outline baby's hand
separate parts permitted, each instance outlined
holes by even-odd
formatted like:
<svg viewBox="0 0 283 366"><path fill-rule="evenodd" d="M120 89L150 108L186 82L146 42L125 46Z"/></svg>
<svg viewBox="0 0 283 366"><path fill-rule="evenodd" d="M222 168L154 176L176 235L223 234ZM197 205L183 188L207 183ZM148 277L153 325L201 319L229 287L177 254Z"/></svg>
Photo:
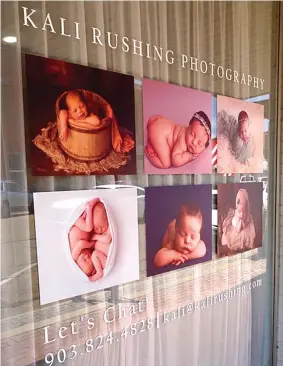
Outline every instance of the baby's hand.
<svg viewBox="0 0 283 366"><path fill-rule="evenodd" d="M182 253L175 250L172 250L173 257L172 264L177 266L183 263L187 260L188 260L187 255Z"/></svg>
<svg viewBox="0 0 283 366"><path fill-rule="evenodd" d="M68 137L68 131L69 130L65 129L61 131L59 137L60 141L62 141L66 142Z"/></svg>

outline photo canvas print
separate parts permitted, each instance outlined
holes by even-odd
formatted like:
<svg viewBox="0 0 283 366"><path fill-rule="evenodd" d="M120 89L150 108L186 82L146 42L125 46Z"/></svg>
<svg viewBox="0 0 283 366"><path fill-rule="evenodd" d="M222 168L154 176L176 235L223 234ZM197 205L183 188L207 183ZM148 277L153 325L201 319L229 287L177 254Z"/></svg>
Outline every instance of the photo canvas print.
<svg viewBox="0 0 283 366"><path fill-rule="evenodd" d="M153 80L143 79L143 111L144 133L144 161L145 173L150 174L210 174L212 170L212 147L211 143L212 121L212 94Z"/></svg>
<svg viewBox="0 0 283 366"><path fill-rule="evenodd" d="M146 249L147 275L150 276L170 271L208 261L212 259L212 190L211 185L195 185L191 186L149 187L145 189L146 215Z"/></svg>
<svg viewBox="0 0 283 366"><path fill-rule="evenodd" d="M264 143L264 106L259 104L235 99L223 96L217 96L217 172L222 174L245 173L262 173L264 157L263 151Z"/></svg>
<svg viewBox="0 0 283 366"><path fill-rule="evenodd" d="M25 54L26 84L25 96L26 104L26 131L29 147L29 162L33 175L38 176L71 175L136 174L135 118L134 95L134 78L131 76L81 65L74 64L63 61Z"/></svg>
<svg viewBox="0 0 283 366"><path fill-rule="evenodd" d="M138 219L137 208L137 191L135 187L111 190L98 190L38 193L34 193L35 222L37 249L40 295L40 303L44 304L103 289L139 279Z"/></svg>
<svg viewBox="0 0 283 366"><path fill-rule="evenodd" d="M229 256L250 250L262 246L262 223L263 201L263 183L251 183L219 184L217 188L218 231L217 246L217 253L218 257Z"/></svg>

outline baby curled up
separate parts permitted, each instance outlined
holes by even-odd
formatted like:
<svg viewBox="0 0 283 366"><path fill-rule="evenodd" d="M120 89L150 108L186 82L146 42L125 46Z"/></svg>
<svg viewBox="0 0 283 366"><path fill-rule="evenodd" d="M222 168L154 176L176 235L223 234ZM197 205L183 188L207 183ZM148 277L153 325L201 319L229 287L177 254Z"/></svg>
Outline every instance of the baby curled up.
<svg viewBox="0 0 283 366"><path fill-rule="evenodd" d="M211 136L211 124L209 119L203 111L195 113L187 126L180 125L160 115L154 116L150 118L147 124L147 131L148 135L145 153L152 165L158 168L165 169L172 167L179 167L184 165L195 159L208 147Z"/></svg>
<svg viewBox="0 0 283 366"><path fill-rule="evenodd" d="M76 220L69 233L69 242L72 258L86 275L88 276L90 281L96 281L103 277L103 271L106 265L107 258L112 239L106 210L104 204L96 198L86 204L85 210L80 217Z"/></svg>
<svg viewBox="0 0 283 366"><path fill-rule="evenodd" d="M101 122L98 116L92 113L89 113L87 103L82 93L78 90L74 90L68 92L65 98L66 109L61 109L58 116L58 125L59 137L61 141L66 141L68 137L68 123L72 122L83 128L94 128L100 126Z"/></svg>

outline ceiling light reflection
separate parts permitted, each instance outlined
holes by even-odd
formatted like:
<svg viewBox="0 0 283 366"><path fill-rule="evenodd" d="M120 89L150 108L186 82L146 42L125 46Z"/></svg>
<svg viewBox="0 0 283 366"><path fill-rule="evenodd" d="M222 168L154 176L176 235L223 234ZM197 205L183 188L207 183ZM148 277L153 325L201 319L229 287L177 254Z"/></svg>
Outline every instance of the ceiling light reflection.
<svg viewBox="0 0 283 366"><path fill-rule="evenodd" d="M17 42L17 38L14 36L7 36L3 38L3 41L6 43L11 43L9 44L15 43Z"/></svg>

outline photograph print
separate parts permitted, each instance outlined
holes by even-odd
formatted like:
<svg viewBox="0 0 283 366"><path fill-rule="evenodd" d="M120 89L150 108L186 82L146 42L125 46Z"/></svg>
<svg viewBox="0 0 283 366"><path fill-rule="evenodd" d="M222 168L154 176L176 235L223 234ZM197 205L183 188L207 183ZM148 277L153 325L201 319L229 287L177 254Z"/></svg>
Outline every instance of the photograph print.
<svg viewBox="0 0 283 366"><path fill-rule="evenodd" d="M47 176L60 175L75 175L136 174L135 122L134 91L134 78L131 76L90 67L70 63L63 61L25 54L26 102L26 127L29 150L29 162L33 175L43 175Z"/></svg>
<svg viewBox="0 0 283 366"><path fill-rule="evenodd" d="M260 104L239 100L233 98L222 96L217 96L217 173L223 174L246 173L262 173L264 157L263 151L264 143L264 106Z"/></svg>
<svg viewBox="0 0 283 366"><path fill-rule="evenodd" d="M211 185L193 185L188 186L152 187L145 188L146 216L146 248L147 276L151 276L208 261L212 259L212 220L211 216L212 208L212 192Z"/></svg>
<svg viewBox="0 0 283 366"><path fill-rule="evenodd" d="M229 256L257 248L262 247L262 223L263 201L263 183L229 183L227 184L220 184L217 186L218 196L217 202L218 216L218 225L217 254L218 257Z"/></svg>
<svg viewBox="0 0 283 366"><path fill-rule="evenodd" d="M146 174L210 174L212 171L212 145L211 141L212 123L212 94L166 83L153 80L143 79L143 112L144 134L144 165Z"/></svg>
<svg viewBox="0 0 283 366"><path fill-rule="evenodd" d="M135 187L111 190L102 189L82 191L70 191L35 193L34 199L36 238L40 295L40 305L103 289L139 279L138 217L137 210L137 191ZM127 206L127 210L122 209Z"/></svg>

